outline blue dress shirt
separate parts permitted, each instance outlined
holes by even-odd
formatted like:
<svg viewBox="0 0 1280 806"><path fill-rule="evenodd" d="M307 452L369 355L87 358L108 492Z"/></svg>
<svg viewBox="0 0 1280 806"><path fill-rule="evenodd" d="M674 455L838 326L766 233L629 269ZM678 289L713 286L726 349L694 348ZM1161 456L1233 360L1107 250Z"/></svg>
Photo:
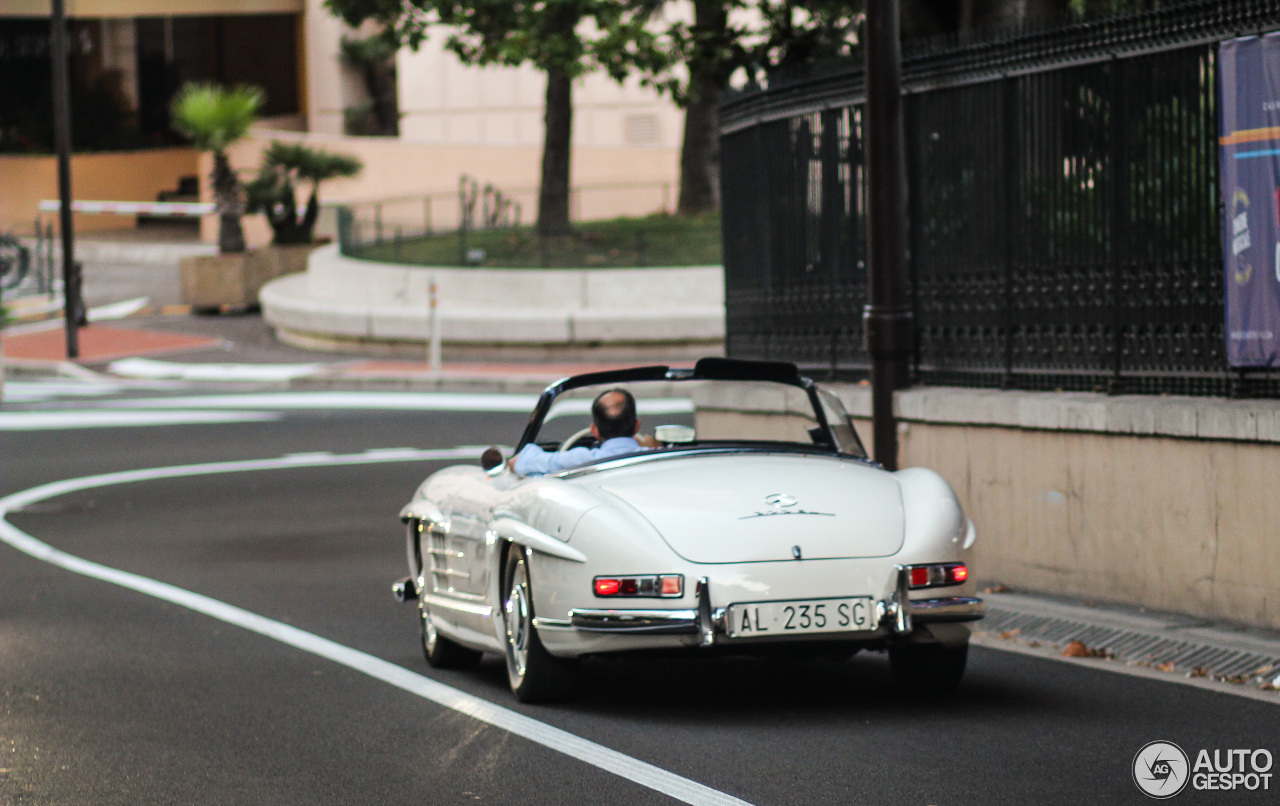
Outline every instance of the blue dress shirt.
<svg viewBox="0 0 1280 806"><path fill-rule="evenodd" d="M601 459L645 451L633 437L614 437L593 448L579 447L570 449L564 452L549 452L532 443L525 446L517 456L514 466L515 473L526 476L553 473L568 469Z"/></svg>

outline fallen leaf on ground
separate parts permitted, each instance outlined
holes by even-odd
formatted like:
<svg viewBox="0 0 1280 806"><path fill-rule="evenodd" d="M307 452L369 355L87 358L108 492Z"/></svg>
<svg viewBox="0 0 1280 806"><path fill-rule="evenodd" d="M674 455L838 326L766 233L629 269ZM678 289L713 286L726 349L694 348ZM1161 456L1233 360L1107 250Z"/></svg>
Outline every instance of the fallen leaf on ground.
<svg viewBox="0 0 1280 806"><path fill-rule="evenodd" d="M1099 649L1090 648L1082 642L1078 640L1072 640L1062 652L1062 656L1067 657L1086 657L1110 659L1114 657L1114 653L1105 648Z"/></svg>
<svg viewBox="0 0 1280 806"><path fill-rule="evenodd" d="M1208 674L1208 669L1204 667L1198 666L1188 672L1188 677L1206 677Z"/></svg>
<svg viewBox="0 0 1280 806"><path fill-rule="evenodd" d="M1015 636L1020 633L1020 629L1013 629L1011 630L1007 630L1000 633L1000 637L1003 639L1009 639Z"/></svg>
<svg viewBox="0 0 1280 806"><path fill-rule="evenodd" d="M999 584L987 587L982 590L983 593L1004 593L1009 591L1009 588L1002 584Z"/></svg>
<svg viewBox="0 0 1280 806"><path fill-rule="evenodd" d="M1175 666L1173 662L1169 661L1164 663L1158 664L1155 668L1160 671L1165 672L1170 672L1174 671Z"/></svg>

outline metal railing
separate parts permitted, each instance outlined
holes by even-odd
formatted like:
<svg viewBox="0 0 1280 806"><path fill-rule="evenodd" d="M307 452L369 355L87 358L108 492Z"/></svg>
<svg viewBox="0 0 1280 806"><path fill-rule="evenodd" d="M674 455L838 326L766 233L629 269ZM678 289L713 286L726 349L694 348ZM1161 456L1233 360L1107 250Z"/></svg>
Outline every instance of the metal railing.
<svg viewBox="0 0 1280 806"><path fill-rule="evenodd" d="M1229 19L1280 28L1280 2L1181 3L1201 15L1170 17L1167 8L1104 24L1082 25L922 56L904 63L910 271L917 335L914 364L917 379L927 383L1151 393L1280 395L1280 373L1230 369L1225 360L1219 215L1215 44ZM722 109L722 174L728 353L734 357L784 359L829 376L864 377L869 365L862 343L862 311L866 296L861 74L848 72L734 97Z"/></svg>
<svg viewBox="0 0 1280 806"><path fill-rule="evenodd" d="M338 238L342 254L354 257L364 257L374 253L381 259L411 263L411 241L442 236L456 237L457 265L472 265L479 262L468 243L471 234L506 230L519 231L530 236L526 212L537 209L538 188L502 189L463 174L457 191L393 197L347 204L337 207ZM666 182L626 182L577 185L570 191L570 213L574 224L603 218L644 215L671 210L672 187Z"/></svg>
<svg viewBox="0 0 1280 806"><path fill-rule="evenodd" d="M54 230L52 224L35 219L29 236L18 230L0 235L0 291L9 292L9 295L28 294L53 294L60 283L56 276L58 272L54 260Z"/></svg>

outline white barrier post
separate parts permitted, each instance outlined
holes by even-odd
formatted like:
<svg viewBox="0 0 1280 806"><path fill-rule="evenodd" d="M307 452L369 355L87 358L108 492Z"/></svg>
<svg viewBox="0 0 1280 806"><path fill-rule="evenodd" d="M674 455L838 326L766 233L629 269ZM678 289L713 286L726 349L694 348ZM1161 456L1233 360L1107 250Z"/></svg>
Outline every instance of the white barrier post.
<svg viewBox="0 0 1280 806"><path fill-rule="evenodd" d="M441 332L440 319L438 311L438 295L435 275L431 275L429 289L430 336L429 341L429 367L432 377L439 378L441 373Z"/></svg>

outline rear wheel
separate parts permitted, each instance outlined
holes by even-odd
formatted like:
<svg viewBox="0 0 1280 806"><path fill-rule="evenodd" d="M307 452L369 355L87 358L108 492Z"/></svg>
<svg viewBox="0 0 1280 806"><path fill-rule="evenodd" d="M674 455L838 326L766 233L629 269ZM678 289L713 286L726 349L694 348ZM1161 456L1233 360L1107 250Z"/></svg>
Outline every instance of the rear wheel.
<svg viewBox="0 0 1280 806"><path fill-rule="evenodd" d="M889 654L891 673L898 686L908 692L916 694L939 694L951 692L957 688L963 677L967 661L968 643L953 647L948 647L938 643L921 643L917 644L903 644L890 647Z"/></svg>
<svg viewBox="0 0 1280 806"><path fill-rule="evenodd" d="M513 546L509 552L504 572L504 601L503 610L505 641L505 651L510 688L518 701L526 703L552 702L567 698L572 690L575 668L572 663L552 656L544 648L533 623L534 611L527 560L521 547Z"/></svg>

